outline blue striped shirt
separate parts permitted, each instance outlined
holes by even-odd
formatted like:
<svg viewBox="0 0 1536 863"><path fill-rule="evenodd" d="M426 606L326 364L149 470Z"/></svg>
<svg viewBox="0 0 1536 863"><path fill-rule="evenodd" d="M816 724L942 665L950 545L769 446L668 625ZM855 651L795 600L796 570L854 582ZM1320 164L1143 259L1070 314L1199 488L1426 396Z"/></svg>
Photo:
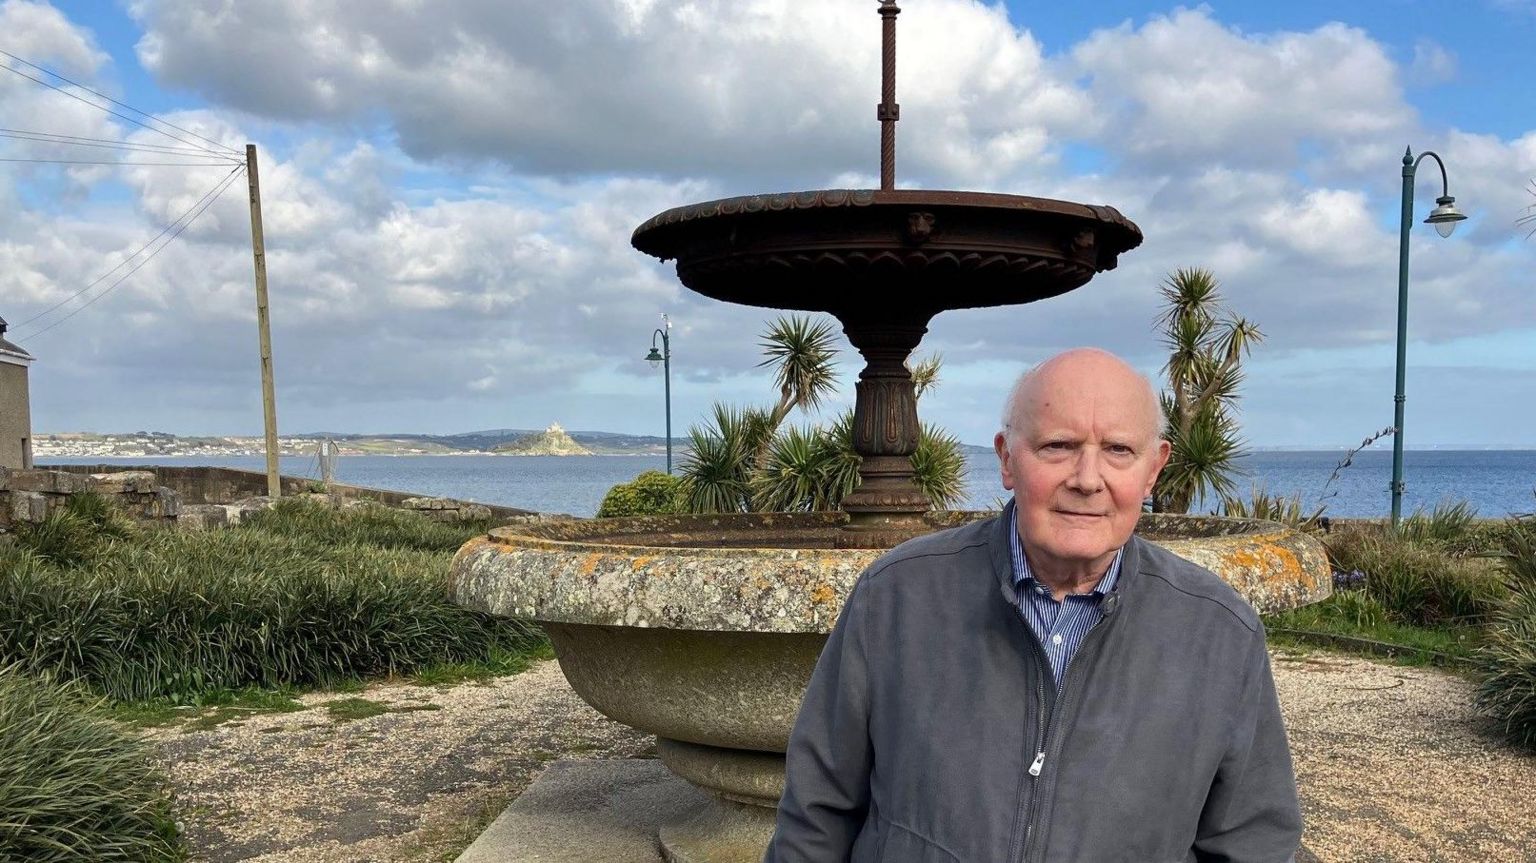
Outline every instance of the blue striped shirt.
<svg viewBox="0 0 1536 863"><path fill-rule="evenodd" d="M1113 591L1119 575L1123 550L1118 551L1105 574L1091 592L1083 594L1068 594L1062 602L1055 599L1050 588L1034 578L1024 553L1024 548L1017 527L1014 505L1010 502L1006 515L1014 521L1014 529L1009 531L1016 602L1022 614L1047 655L1058 693L1061 687L1068 664L1090 629L1104 617L1100 604L1103 597Z"/></svg>

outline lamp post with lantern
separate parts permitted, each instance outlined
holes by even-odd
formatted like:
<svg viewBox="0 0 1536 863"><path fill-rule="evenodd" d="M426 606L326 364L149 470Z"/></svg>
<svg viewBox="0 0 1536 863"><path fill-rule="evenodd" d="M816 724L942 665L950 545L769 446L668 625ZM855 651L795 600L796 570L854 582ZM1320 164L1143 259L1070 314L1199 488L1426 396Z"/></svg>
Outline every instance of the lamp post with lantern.
<svg viewBox="0 0 1536 863"><path fill-rule="evenodd" d="M671 324L667 314L662 314L663 326L654 331L650 352L645 359L654 367L661 365L664 371L666 450L666 468L669 476L672 472L672 442L670 396L670 334ZM657 341L658 336L660 340L660 350L658 350Z"/></svg>
<svg viewBox="0 0 1536 863"><path fill-rule="evenodd" d="M1407 296L1410 237L1413 215L1414 182L1418 165L1425 157L1431 157L1439 167L1442 178L1442 196L1436 199L1436 205L1424 222L1433 225L1440 237L1450 237L1458 222L1468 218L1456 208L1454 197L1449 195L1447 175L1443 161L1433 151L1425 151L1415 158L1410 147L1403 157L1402 190L1396 355L1396 386L1394 400L1393 460L1391 490L1391 524L1396 527L1400 519L1403 489L1403 444L1407 319Z"/></svg>

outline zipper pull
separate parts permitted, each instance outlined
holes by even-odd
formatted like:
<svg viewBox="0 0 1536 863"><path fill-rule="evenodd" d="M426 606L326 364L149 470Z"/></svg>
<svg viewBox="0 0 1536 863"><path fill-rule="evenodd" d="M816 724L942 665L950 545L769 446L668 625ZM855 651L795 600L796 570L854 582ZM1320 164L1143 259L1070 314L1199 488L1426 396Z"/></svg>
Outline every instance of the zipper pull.
<svg viewBox="0 0 1536 863"><path fill-rule="evenodd" d="M1039 751L1028 770L1029 774L1033 777L1038 777L1042 771L1043 763L1045 759L1045 751Z"/></svg>

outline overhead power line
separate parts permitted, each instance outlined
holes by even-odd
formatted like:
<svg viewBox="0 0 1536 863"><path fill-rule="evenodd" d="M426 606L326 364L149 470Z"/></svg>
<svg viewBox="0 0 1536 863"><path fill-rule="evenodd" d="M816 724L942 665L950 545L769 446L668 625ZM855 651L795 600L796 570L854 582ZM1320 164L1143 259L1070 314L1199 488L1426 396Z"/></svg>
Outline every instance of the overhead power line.
<svg viewBox="0 0 1536 863"><path fill-rule="evenodd" d="M160 166L165 167L218 167L242 164L232 161L180 162L155 162L121 161L42 159L35 158L0 158L0 162L11 163L24 163L82 165Z"/></svg>
<svg viewBox="0 0 1536 863"><path fill-rule="evenodd" d="M31 142L110 149L173 155L205 157L217 155L222 158L222 154L211 154L206 150L155 144L143 142L95 138L22 130L0 128L0 138Z"/></svg>
<svg viewBox="0 0 1536 863"><path fill-rule="evenodd" d="M169 231L170 235L141 261L135 264L98 294L77 308L45 327L26 334L23 338L29 340L34 339L58 326L92 305L110 293L124 281L148 263L169 245L222 195L241 172L243 165L234 169L190 209L148 243L123 262L131 260ZM49 313L86 292L113 272L122 267L122 263L94 281L84 289L39 315L32 317L29 322Z"/></svg>
<svg viewBox="0 0 1536 863"><path fill-rule="evenodd" d="M210 152L217 152L221 155L239 155L238 151L121 102L81 84L1 49L1 55L94 95L99 98L194 138L199 139L213 146L213 150L127 115L112 110L42 79L38 78L10 65L0 65L5 70L32 81L113 116L165 136L185 145Z"/></svg>
<svg viewBox="0 0 1536 863"><path fill-rule="evenodd" d="M80 290L61 301L16 325L16 327L23 327L44 317L90 290L136 258L157 241L171 231L219 189L218 183L201 197L201 198L153 237L112 268L103 273Z"/></svg>

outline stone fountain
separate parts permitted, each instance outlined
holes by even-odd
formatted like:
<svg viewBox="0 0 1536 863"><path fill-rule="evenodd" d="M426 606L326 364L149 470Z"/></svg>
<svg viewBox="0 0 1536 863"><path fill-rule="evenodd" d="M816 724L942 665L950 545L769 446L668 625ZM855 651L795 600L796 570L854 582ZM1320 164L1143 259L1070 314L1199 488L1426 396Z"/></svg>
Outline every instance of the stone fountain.
<svg viewBox="0 0 1536 863"><path fill-rule="evenodd" d="M711 793L708 803L659 829L659 845L673 863L757 863L771 834L789 733L818 654L856 577L884 550L917 534L992 514L934 512L914 482L910 461L919 431L914 388L905 361L941 310L1033 303L1080 287L1142 241L1140 229L1113 208L1013 195L895 189L895 2L882 0L883 70L881 189L823 190L732 198L670 209L646 221L633 234L635 248L676 264L683 285L714 299L765 307L826 312L836 317L867 363L857 383L853 442L862 459L859 485L837 513L747 514L553 522L500 529L461 548L452 569L458 601L477 609L537 621L548 632L565 676L578 694L607 717L657 735L659 757L672 772ZM1264 612L1291 607L1327 596L1331 575L1318 541L1277 524L1149 515L1138 528L1143 535L1217 572Z"/></svg>

